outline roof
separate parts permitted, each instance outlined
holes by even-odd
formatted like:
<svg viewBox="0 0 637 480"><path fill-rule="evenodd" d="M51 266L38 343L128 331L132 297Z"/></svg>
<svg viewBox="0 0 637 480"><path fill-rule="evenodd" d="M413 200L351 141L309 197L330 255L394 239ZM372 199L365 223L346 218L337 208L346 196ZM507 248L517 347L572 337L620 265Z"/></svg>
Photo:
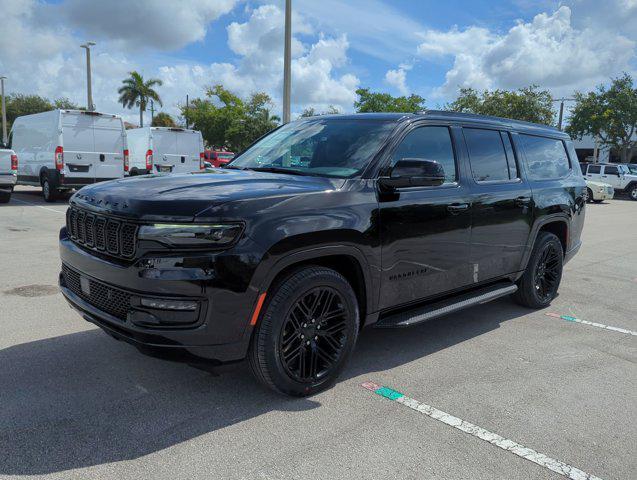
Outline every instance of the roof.
<svg viewBox="0 0 637 480"><path fill-rule="evenodd" d="M423 112L413 113L363 113L340 115L329 115L319 118L332 118L355 119L367 118L383 121L393 121L398 122L423 118L436 120L455 121L466 123L473 123L537 133L545 133L553 136L557 135L569 138L567 134L554 127L524 121L509 119L501 117L456 112L439 110L428 110Z"/></svg>

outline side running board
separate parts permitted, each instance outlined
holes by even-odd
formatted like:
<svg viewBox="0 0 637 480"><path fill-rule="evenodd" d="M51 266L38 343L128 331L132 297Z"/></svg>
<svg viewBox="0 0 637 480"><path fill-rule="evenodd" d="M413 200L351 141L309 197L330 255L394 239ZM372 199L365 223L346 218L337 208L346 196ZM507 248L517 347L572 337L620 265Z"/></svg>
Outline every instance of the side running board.
<svg viewBox="0 0 637 480"><path fill-rule="evenodd" d="M517 286L509 282L499 282L499 283L484 287L440 301L416 307L412 309L389 315L381 318L375 326L377 328L400 328L412 326L448 314L476 305L486 303L501 297L509 295L517 291Z"/></svg>

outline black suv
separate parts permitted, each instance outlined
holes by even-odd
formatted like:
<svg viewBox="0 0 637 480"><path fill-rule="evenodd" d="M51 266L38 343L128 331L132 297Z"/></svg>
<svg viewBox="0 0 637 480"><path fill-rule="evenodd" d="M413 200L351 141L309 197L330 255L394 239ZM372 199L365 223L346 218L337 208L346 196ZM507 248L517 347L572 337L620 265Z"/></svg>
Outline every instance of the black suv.
<svg viewBox="0 0 637 480"><path fill-rule="evenodd" d="M273 389L292 395L310 395L332 384L352 353L360 328L371 325L383 328L404 327L513 293L520 304L533 308L547 307L557 293L564 263L578 251L584 219L586 188L570 138L554 128L496 118L434 111L420 114L373 114L313 117L290 123L263 137L224 168L183 175L154 175L118 180L85 187L72 197L60 239L62 270L59 281L64 296L82 316L116 338L131 343L146 353L193 363L236 361L247 357L257 378Z"/></svg>

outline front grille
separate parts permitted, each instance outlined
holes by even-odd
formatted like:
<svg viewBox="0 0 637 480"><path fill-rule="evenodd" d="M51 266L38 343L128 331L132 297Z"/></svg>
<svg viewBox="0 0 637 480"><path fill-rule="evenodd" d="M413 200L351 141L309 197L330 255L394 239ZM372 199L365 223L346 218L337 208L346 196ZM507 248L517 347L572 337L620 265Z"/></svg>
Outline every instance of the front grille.
<svg viewBox="0 0 637 480"><path fill-rule="evenodd" d="M127 314L130 308L130 301L131 295L121 290L113 288L95 280L87 278L89 293L85 293L82 289L79 273L71 269L65 265L62 265L62 272L64 285L75 294L98 309L111 315L123 321L127 319Z"/></svg>
<svg viewBox="0 0 637 480"><path fill-rule="evenodd" d="M96 214L74 207L70 207L67 211L67 227L70 238L76 243L90 249L102 252L111 256L129 259L135 255L137 240L138 225L131 223L111 218L100 214Z"/></svg>

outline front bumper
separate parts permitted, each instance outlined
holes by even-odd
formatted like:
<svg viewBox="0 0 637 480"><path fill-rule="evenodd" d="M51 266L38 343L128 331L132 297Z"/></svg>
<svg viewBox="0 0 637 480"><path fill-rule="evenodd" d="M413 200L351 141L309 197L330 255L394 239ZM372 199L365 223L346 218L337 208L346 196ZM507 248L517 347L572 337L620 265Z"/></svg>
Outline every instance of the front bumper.
<svg viewBox="0 0 637 480"><path fill-rule="evenodd" d="M244 288L227 267L228 260L233 261L235 254L224 253L210 256L210 269L200 269L196 265L200 258L169 257L153 258L150 254L128 263L101 257L80 247L70 240L64 227L60 233L60 252L63 268L60 278L60 289L66 300L88 321L97 325L111 335L135 346L145 354L192 362L195 358L222 363L236 361L245 357L249 343L251 332L249 320L258 295L249 288ZM149 307L142 304L141 299L153 299L161 301L188 301L197 303L195 311L173 311Z"/></svg>
<svg viewBox="0 0 637 480"><path fill-rule="evenodd" d="M614 198L614 190L608 190L606 189L601 191L597 191L593 190L593 199L596 200L610 200Z"/></svg>

